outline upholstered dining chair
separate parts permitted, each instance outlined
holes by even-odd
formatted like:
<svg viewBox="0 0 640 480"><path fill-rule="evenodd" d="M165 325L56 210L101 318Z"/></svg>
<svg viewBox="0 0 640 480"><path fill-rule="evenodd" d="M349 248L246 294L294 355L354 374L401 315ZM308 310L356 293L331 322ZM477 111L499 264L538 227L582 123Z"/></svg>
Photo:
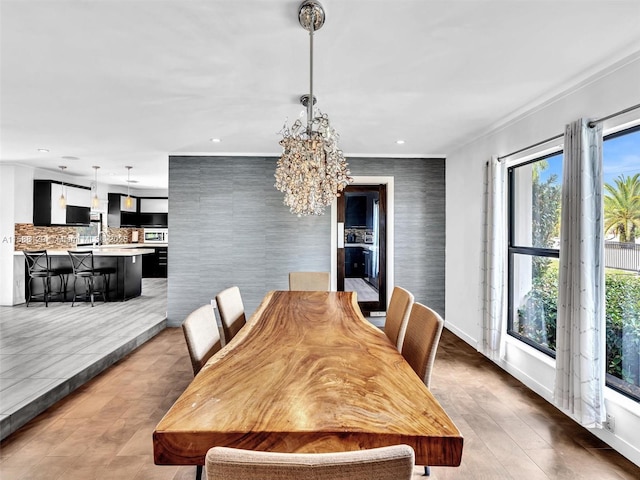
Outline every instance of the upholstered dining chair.
<svg viewBox="0 0 640 480"><path fill-rule="evenodd" d="M289 272L289 291L330 291L330 272Z"/></svg>
<svg viewBox="0 0 640 480"><path fill-rule="evenodd" d="M358 451L327 453L285 453L254 451L222 447L212 447L206 455L206 466L207 480L297 480L303 478L307 480L351 480L356 479L379 480L409 480L412 476L415 455L413 449L407 445L395 445Z"/></svg>
<svg viewBox="0 0 640 480"><path fill-rule="evenodd" d="M400 352L401 350L406 328L411 308L414 302L414 295L402 287L395 286L393 290L387 311L384 329L385 333L389 339L396 347Z"/></svg>
<svg viewBox="0 0 640 480"><path fill-rule="evenodd" d="M212 305L206 304L191 312L183 322L182 327L188 350L193 370L195 376L206 363L208 359L221 349L221 343L220 334ZM202 477L203 465L197 465L196 474L196 480L201 480Z"/></svg>
<svg viewBox="0 0 640 480"><path fill-rule="evenodd" d="M407 325L401 352L403 356L416 373L423 381L428 388L430 385L430 380L437 349L443 328L445 322L440 315L430 308L420 303L416 302L412 306ZM430 467L424 466L425 476L430 475Z"/></svg>
<svg viewBox="0 0 640 480"><path fill-rule="evenodd" d="M216 300L221 320L224 336L225 344L229 343L238 332L246 323L246 319L240 290L237 286L233 286L222 291L216 295Z"/></svg>
<svg viewBox="0 0 640 480"><path fill-rule="evenodd" d="M220 333L217 324L213 307L209 303L200 307L189 314L182 325L183 332L188 349L194 374L195 376L205 364L215 353L221 349L221 342Z"/></svg>

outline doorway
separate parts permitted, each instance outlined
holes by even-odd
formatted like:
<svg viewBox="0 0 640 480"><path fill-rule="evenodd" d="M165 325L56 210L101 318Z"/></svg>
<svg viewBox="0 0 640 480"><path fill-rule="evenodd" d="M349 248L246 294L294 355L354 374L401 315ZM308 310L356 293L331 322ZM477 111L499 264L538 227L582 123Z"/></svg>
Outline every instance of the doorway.
<svg viewBox="0 0 640 480"><path fill-rule="evenodd" d="M356 291L359 305L364 315L368 316L373 312L386 312L387 276L387 184L377 184L360 184L347 186L341 196L337 198L336 217L339 234L336 259L337 282L336 286L338 291Z"/></svg>

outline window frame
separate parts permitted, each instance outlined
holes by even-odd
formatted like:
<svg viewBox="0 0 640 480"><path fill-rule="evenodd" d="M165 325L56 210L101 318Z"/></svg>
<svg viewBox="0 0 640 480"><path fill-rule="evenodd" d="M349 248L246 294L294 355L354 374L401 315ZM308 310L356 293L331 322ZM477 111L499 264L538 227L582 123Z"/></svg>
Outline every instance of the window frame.
<svg viewBox="0 0 640 480"><path fill-rule="evenodd" d="M536 157L520 163L509 166L507 170L508 178L508 222L507 235L508 235L507 246L507 334L526 344L552 358L555 359L556 352L518 333L514 328L514 311L513 292L514 268L515 254L528 255L532 257L536 257L554 258L559 260L559 248L555 249L514 245L516 212L515 211L515 177L514 170L556 156L563 155L563 148L556 151Z"/></svg>
<svg viewBox="0 0 640 480"><path fill-rule="evenodd" d="M608 369L605 364L605 387L637 403L640 403L640 395L636 395L628 391L609 380L609 377L616 377L608 373ZM604 142L613 139L630 134L632 134L640 131L640 124L621 129L606 135L603 135L603 169L604 167ZM607 333L607 329L606 318L604 318L604 323L605 337ZM604 184L602 190L603 202L604 200ZM605 296L606 294L606 285L605 287Z"/></svg>

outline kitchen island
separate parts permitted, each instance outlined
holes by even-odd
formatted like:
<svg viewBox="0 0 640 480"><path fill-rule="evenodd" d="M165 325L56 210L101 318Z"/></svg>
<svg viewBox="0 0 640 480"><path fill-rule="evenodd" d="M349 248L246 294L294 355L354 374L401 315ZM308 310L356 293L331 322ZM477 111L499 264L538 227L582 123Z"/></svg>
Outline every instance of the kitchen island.
<svg viewBox="0 0 640 480"><path fill-rule="evenodd" d="M142 255L152 254L156 251L152 248L116 248L106 246L93 248L79 247L73 251L94 251L94 268L107 267L115 268L115 273L110 275L109 282L108 301L124 301L141 295L142 285ZM71 272L71 263L67 250L48 250L47 250L52 268L66 268ZM57 301L70 300L73 296L74 280L73 273L67 274L68 280L65 295L61 296L52 296L51 301ZM43 288L41 280L35 279L31 282L33 294L42 293ZM25 265L24 269L25 295L26 300L28 293L29 274ZM52 291L57 292L60 288L60 280L54 276L52 280ZM78 294L83 289L84 282L78 283ZM15 256L24 256L21 251L15 251Z"/></svg>

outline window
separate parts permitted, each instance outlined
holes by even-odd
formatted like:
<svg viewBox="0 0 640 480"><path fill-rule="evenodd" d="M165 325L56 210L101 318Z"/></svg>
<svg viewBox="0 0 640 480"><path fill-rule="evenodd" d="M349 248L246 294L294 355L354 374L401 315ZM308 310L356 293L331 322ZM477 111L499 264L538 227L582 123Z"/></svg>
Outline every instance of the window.
<svg viewBox="0 0 640 480"><path fill-rule="evenodd" d="M604 220L605 238L606 360L606 385L634 399L640 400L640 126L605 137L603 145Z"/></svg>
<svg viewBox="0 0 640 480"><path fill-rule="evenodd" d="M556 322L558 282L559 236L562 168L563 159L562 153L550 155L510 168L508 172L509 182L509 233L508 248L509 260L508 333L551 356L555 356Z"/></svg>
<svg viewBox="0 0 640 480"><path fill-rule="evenodd" d="M508 333L513 336L555 358L556 320L557 313L559 241L561 202L562 154L558 153L509 168L509 262ZM605 255L606 385L640 402L640 125L605 137L603 144L603 183Z"/></svg>

